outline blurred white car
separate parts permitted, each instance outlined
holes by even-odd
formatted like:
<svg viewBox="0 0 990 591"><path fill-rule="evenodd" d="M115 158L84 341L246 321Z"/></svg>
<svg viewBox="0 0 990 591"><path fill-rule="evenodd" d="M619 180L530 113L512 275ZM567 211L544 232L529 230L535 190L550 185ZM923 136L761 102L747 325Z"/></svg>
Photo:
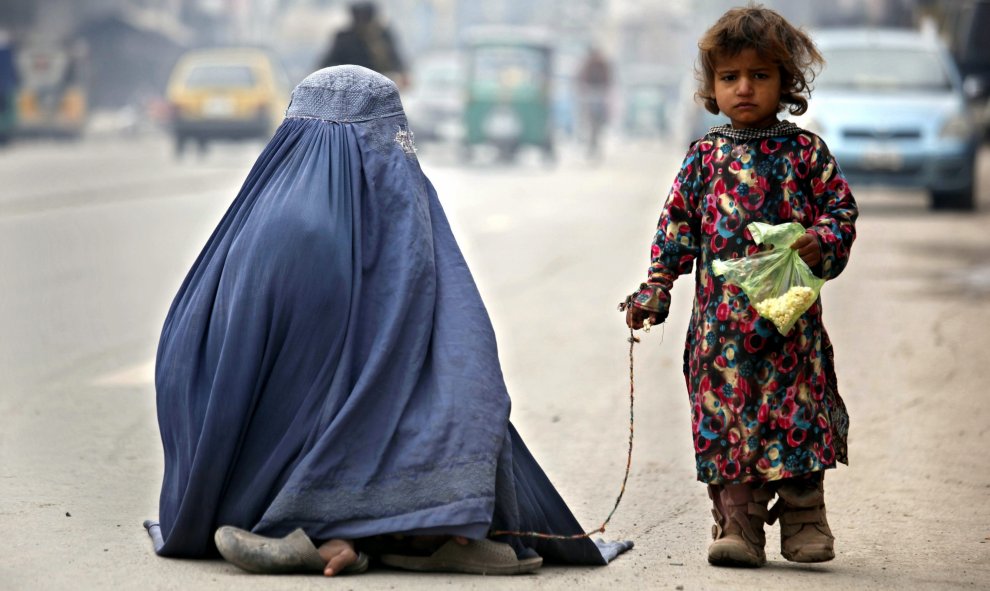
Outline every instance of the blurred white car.
<svg viewBox="0 0 990 591"><path fill-rule="evenodd" d="M418 141L438 141L457 142L463 137L464 93L464 66L461 55L456 52L435 52L418 57L412 69L411 87L402 93L402 101L410 127Z"/></svg>
<svg viewBox="0 0 990 591"><path fill-rule="evenodd" d="M908 30L823 30L814 37L826 60L826 69L817 80L808 113L796 121L799 125L822 135L854 189L859 184L880 184L928 189L933 209L974 209L974 165L977 142L977 130L968 110L959 74L950 56L936 36Z"/></svg>

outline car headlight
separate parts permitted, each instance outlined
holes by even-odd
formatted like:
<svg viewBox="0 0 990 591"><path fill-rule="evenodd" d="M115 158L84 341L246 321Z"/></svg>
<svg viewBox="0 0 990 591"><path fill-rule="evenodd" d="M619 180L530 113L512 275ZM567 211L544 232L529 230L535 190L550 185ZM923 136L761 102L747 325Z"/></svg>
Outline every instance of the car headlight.
<svg viewBox="0 0 990 591"><path fill-rule="evenodd" d="M973 136L974 130L972 123L969 118L961 114L957 114L948 118L942 127L939 133L940 137L946 139L966 140Z"/></svg>

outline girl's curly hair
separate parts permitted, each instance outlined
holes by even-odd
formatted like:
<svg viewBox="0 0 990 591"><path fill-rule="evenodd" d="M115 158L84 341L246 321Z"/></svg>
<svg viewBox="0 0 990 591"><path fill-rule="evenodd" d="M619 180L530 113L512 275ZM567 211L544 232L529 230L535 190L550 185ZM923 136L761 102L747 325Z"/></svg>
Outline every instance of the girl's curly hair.
<svg viewBox="0 0 990 591"><path fill-rule="evenodd" d="M811 39L806 33L792 25L778 13L761 5L751 3L746 7L730 9L712 27L707 30L698 43L700 68L696 73L699 81L699 88L696 94L710 113L718 114L720 110L715 99L714 88L715 67L720 58L737 55L745 49L754 49L763 58L777 64L781 78L781 96L778 111L786 109L793 115L801 115L807 111L813 80L824 64L824 60Z"/></svg>

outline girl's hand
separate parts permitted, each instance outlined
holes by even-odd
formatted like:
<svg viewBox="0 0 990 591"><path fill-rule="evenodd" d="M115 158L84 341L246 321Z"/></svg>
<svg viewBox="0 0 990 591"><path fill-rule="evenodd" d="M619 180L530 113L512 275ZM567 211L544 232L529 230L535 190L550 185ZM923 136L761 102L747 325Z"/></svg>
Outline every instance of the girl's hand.
<svg viewBox="0 0 990 591"><path fill-rule="evenodd" d="M628 327L636 330L643 329L644 319L649 318L651 326L662 322L657 313L653 312L629 305L626 311L626 322Z"/></svg>
<svg viewBox="0 0 990 591"><path fill-rule="evenodd" d="M791 248L797 250L800 257L807 265L813 269L822 261L822 254L817 235L813 231L809 230L792 244Z"/></svg>

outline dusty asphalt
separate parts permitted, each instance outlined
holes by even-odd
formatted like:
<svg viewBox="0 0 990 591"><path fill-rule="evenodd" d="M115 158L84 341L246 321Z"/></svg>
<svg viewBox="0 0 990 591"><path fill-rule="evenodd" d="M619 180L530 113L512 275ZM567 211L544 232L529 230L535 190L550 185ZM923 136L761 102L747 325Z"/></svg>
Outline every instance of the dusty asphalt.
<svg viewBox="0 0 990 591"><path fill-rule="evenodd" d="M678 281L669 324L646 335L637 350L636 440L631 483L606 537L635 540L636 548L605 569L547 567L536 575L503 579L377 571L351 578L249 576L223 563L155 558L140 522L155 515L161 464L149 364L166 306L197 250L229 201L242 174L165 198L109 199L96 206L0 210L0 260L4 293L0 308L6 343L0 350L0 452L0 589L677 589L990 589L990 397L986 372L990 361L990 173L984 153L981 210L974 215L929 213L921 196L860 189L860 236L846 273L823 289L827 325L835 343L840 387L852 417L851 465L829 472L825 486L838 557L829 564L800 566L778 557L776 528L769 533L770 565L757 571L710 568L704 559L710 521L704 487L694 481L688 407L679 366L690 303L691 278ZM508 171L484 168L462 170L423 159L447 209L497 328L504 371L514 400L513 421L579 519L594 528L611 508L625 466L628 391L625 331L615 305L642 277L658 209L678 157L648 144L613 151L608 169L565 163L549 173L533 166ZM0 164L0 175L10 182L43 182L23 174L24 161ZM41 149L36 158L58 158Z"/></svg>

